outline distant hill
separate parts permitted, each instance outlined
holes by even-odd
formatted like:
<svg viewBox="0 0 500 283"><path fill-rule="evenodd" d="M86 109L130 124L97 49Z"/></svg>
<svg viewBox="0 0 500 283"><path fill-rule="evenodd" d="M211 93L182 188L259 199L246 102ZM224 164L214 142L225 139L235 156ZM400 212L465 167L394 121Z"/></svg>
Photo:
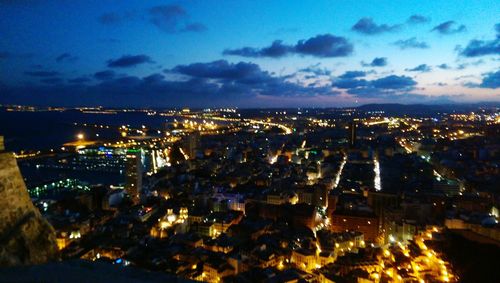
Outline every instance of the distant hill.
<svg viewBox="0 0 500 283"><path fill-rule="evenodd" d="M472 111L477 110L478 107L499 107L500 105L499 103L488 103L466 104L441 104L437 105L425 104L395 104L368 104L357 107L358 110L365 111L383 111L388 114L396 114L400 115L409 114L426 114L449 113L457 112Z"/></svg>

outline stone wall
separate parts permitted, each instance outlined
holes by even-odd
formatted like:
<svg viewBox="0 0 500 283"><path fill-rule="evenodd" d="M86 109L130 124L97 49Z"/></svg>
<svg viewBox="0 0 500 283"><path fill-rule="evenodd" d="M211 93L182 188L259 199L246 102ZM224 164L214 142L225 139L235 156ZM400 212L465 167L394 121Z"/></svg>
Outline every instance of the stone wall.
<svg viewBox="0 0 500 283"><path fill-rule="evenodd" d="M33 204L30 198L22 176L19 169L15 158L12 153L6 152L0 152L0 266L26 265L31 264L38 264L57 259L58 255L56 243L56 238L54 229L42 216L38 210Z"/></svg>

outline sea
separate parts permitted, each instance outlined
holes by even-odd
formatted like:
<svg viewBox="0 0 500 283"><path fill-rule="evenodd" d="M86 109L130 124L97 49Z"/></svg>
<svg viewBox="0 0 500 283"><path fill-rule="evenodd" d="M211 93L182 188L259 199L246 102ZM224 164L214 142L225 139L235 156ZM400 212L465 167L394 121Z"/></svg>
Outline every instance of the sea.
<svg viewBox="0 0 500 283"><path fill-rule="evenodd" d="M115 114L91 113L85 113L77 110L55 111L38 111L34 112L22 111L8 111L1 109L0 114L0 135L4 137L4 142L6 150L18 153L22 151L29 151L57 149L69 142L74 141L79 134L83 134L87 139L96 140L112 140L120 137L119 126L128 125L133 128L140 128L144 125L151 130L164 130L165 124L177 117L154 115L148 115L144 112L119 112ZM124 176L117 173L103 172L87 172L46 168L37 168L37 159L19 161L18 163L26 183L30 187L48 181L53 181L68 178L73 178L92 185L98 184L109 185L120 185L124 180ZM92 125L99 125L110 126L109 129L96 127Z"/></svg>
<svg viewBox="0 0 500 283"><path fill-rule="evenodd" d="M57 111L40 111L36 112L18 111L10 111L0 110L0 135L4 136L6 149L11 151L18 152L22 150L47 150L60 147L65 143L70 142L75 140L78 134L83 134L90 139L95 138L97 133L100 139L113 139L119 137L118 127L125 125L129 125L133 128L140 128L143 124L150 129L163 129L166 123L177 117L154 115L148 115L143 112L119 112L115 114L85 113L77 110ZM106 125L113 126L108 129L95 128L90 126L82 126L86 123L88 125Z"/></svg>

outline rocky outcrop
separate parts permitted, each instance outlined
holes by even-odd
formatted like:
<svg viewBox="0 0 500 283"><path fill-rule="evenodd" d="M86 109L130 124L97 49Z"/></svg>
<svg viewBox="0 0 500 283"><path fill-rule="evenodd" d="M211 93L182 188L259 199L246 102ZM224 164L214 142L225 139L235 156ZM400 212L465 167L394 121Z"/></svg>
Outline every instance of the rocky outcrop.
<svg viewBox="0 0 500 283"><path fill-rule="evenodd" d="M38 264L57 259L58 255L55 232L52 226L44 219L39 211L33 204L30 198L25 184L19 169L15 158L12 153L0 151L0 266L8 266Z"/></svg>

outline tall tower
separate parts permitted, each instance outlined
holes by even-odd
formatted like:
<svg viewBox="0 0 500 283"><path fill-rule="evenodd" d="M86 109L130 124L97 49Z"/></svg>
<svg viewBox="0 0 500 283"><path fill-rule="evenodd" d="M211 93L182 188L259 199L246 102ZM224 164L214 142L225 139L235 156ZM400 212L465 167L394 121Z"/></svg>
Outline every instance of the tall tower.
<svg viewBox="0 0 500 283"><path fill-rule="evenodd" d="M139 201L139 195L142 189L142 162L141 157L142 153L140 149L128 149L126 155L125 163L126 167L126 183L125 187L126 191L136 205Z"/></svg>
<svg viewBox="0 0 500 283"><path fill-rule="evenodd" d="M357 125L355 121L353 120L352 120L349 125L349 146L351 147L355 147L356 141L356 135Z"/></svg>
<svg viewBox="0 0 500 283"><path fill-rule="evenodd" d="M189 157L189 159L193 159L196 157L196 153L199 147L200 141L200 136L198 132L193 132L188 135L186 139L186 143L185 147L187 150L187 154Z"/></svg>

